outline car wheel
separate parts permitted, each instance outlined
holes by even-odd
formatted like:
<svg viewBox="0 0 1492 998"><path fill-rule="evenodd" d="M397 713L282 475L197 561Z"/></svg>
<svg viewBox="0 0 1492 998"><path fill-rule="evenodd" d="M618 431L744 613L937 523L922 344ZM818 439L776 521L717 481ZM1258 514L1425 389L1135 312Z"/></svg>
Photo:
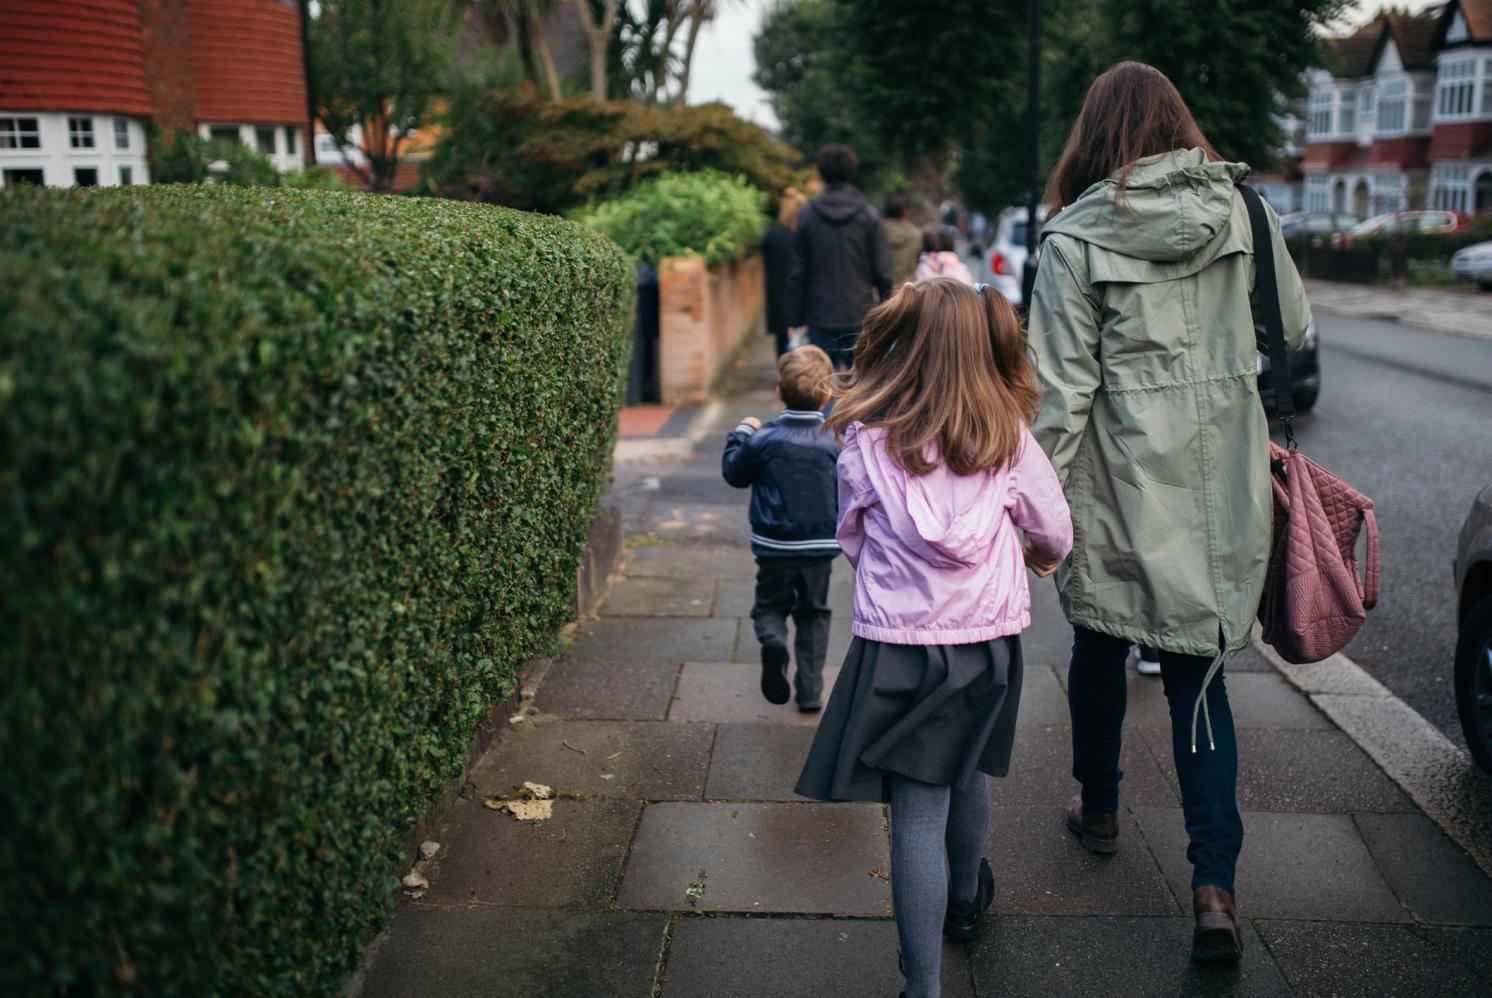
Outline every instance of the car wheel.
<svg viewBox="0 0 1492 998"><path fill-rule="evenodd" d="M1474 761L1484 770L1492 773L1492 595L1487 595L1473 606L1460 627L1455 660L1455 688L1457 705L1464 735Z"/></svg>
<svg viewBox="0 0 1492 998"><path fill-rule="evenodd" d="M1311 411L1317 403L1319 396L1319 388L1315 388L1302 392L1295 396L1295 404L1297 412L1304 413Z"/></svg>

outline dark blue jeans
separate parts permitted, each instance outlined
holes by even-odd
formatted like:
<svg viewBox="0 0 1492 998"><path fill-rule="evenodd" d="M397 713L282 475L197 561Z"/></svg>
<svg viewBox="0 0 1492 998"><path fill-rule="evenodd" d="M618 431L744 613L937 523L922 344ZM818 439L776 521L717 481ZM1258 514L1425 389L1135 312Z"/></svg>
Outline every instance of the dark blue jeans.
<svg viewBox="0 0 1492 998"><path fill-rule="evenodd" d="M1210 748L1201 728L1196 752L1192 753L1190 732L1193 706L1210 663L1208 658L1160 652L1163 685L1170 709L1173 749L1189 843L1187 855L1194 867L1192 886L1215 885L1233 892L1236 863L1244 834L1236 800L1237 754L1235 731L1221 671L1208 687L1207 698L1215 744ZM1118 811L1119 800L1121 735L1126 706L1128 641L1076 627L1069 676L1069 698L1074 756L1073 775L1081 784L1084 809L1101 813Z"/></svg>
<svg viewBox="0 0 1492 998"><path fill-rule="evenodd" d="M840 328L832 328L809 325L808 330L808 339L810 343L823 349L829 356L836 371L848 370L853 364L853 351L862 327Z"/></svg>

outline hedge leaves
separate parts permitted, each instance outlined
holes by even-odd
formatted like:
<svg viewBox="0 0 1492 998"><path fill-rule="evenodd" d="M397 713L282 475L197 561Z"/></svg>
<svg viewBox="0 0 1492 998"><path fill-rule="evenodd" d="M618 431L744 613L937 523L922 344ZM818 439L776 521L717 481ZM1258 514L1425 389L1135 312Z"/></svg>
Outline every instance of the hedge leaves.
<svg viewBox="0 0 1492 998"><path fill-rule="evenodd" d="M0 992L322 995L336 990L390 910L405 836L444 782L459 772L483 707L510 690L516 664L544 649L569 612L576 566L610 458L634 278L617 247L574 224L466 203L220 186L69 191L13 189L0 193L0 729L4 939Z"/></svg>

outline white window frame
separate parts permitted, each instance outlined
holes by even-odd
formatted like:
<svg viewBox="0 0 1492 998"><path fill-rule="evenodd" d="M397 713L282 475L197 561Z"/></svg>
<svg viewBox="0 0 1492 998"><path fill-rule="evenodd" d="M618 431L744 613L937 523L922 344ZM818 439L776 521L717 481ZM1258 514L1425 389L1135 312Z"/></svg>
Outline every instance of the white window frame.
<svg viewBox="0 0 1492 998"><path fill-rule="evenodd" d="M1317 87L1311 91L1308 102L1307 131L1308 139L1324 139L1332 136L1335 119L1335 87Z"/></svg>
<svg viewBox="0 0 1492 998"><path fill-rule="evenodd" d="M0 136L6 144L0 144L0 154L34 154L43 149L44 145L40 118L35 116L23 115L6 115L0 121L10 122L10 127L0 132ZM35 145L23 145L25 138L34 138Z"/></svg>
<svg viewBox="0 0 1492 998"><path fill-rule="evenodd" d="M94 119L90 116L68 116L67 123L69 142L69 148L73 150L97 150L96 131L94 125Z"/></svg>
<svg viewBox="0 0 1492 998"><path fill-rule="evenodd" d="M114 150L119 151L127 151L131 148L130 125L129 119L121 116L115 116L113 120Z"/></svg>
<svg viewBox="0 0 1492 998"><path fill-rule="evenodd" d="M1377 102L1375 131L1379 136L1402 135L1409 131L1412 111L1412 90L1408 76L1397 75L1381 81Z"/></svg>

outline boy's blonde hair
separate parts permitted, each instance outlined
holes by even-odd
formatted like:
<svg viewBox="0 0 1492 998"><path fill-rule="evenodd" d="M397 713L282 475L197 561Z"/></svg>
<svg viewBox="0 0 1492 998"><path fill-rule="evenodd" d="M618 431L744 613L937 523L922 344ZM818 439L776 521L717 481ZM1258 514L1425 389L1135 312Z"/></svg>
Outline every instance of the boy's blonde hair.
<svg viewBox="0 0 1492 998"><path fill-rule="evenodd" d="M832 362L826 352L817 346L807 345L784 353L778 360L778 388L783 401L788 408L796 410L815 411L821 409L829 396L833 370Z"/></svg>
<svg viewBox="0 0 1492 998"><path fill-rule="evenodd" d="M912 475L927 474L941 461L960 476L996 468L1012 459L1041 405L1035 370L1028 359L1026 333L1010 304L993 287L977 292L956 279L936 278L906 286L868 313L856 348L848 386L840 391L827 425L840 435L852 422L887 428L890 455Z"/></svg>

